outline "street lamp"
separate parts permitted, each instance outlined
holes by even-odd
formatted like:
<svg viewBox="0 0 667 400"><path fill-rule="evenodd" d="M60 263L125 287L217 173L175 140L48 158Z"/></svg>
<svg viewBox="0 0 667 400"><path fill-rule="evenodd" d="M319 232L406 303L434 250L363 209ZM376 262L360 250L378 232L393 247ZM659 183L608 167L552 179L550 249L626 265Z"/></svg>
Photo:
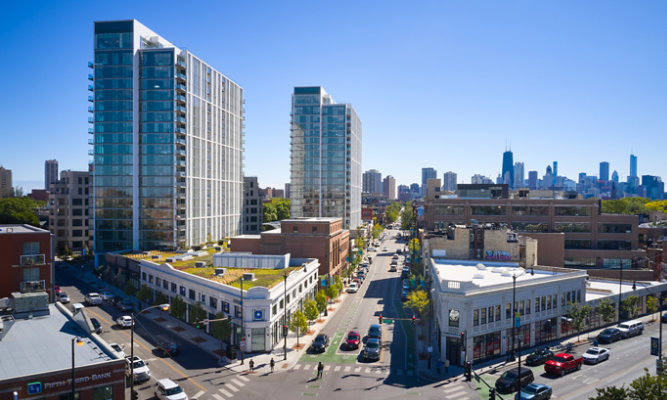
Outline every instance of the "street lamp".
<svg viewBox="0 0 667 400"><path fill-rule="evenodd" d="M619 289L618 310L618 324L620 324L621 320L621 308L622 288L622 281L623 263L621 259L620 265L619 284Z"/></svg>
<svg viewBox="0 0 667 400"><path fill-rule="evenodd" d="M242 332L240 342L241 364L242 366L244 363L244 347L243 349L245 336L244 323L244 315L243 292L243 283L245 276L243 273L240 280L240 296L241 302L240 306L241 310L241 330Z"/></svg>
<svg viewBox="0 0 667 400"><path fill-rule="evenodd" d="M142 310L137 313L131 313L131 344L130 367L130 395L133 399L134 387L134 331L135 321L136 317L145 312L151 309L159 308L163 311L169 311L170 307L170 304L161 304L148 307Z"/></svg>
<svg viewBox="0 0 667 400"><path fill-rule="evenodd" d="M72 362L71 378L72 382L71 384L72 388L72 392L71 394L72 400L75 400L75 345L78 346L82 346L84 343L83 339L79 337L76 337L72 338L71 350Z"/></svg>
<svg viewBox="0 0 667 400"><path fill-rule="evenodd" d="M288 271L284 271L283 277L284 279L284 314L283 333L282 331L284 338L284 360L288 359L287 358L287 328L286 330L287 324L287 283Z"/></svg>

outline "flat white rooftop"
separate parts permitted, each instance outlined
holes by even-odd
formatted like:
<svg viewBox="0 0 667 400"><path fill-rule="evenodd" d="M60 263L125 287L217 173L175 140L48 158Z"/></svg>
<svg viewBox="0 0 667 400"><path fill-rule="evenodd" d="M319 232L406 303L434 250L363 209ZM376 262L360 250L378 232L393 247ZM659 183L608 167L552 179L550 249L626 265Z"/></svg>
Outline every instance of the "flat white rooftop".
<svg viewBox="0 0 667 400"><path fill-rule="evenodd" d="M71 368L72 356L72 338L81 337L85 343L81 346L75 346L75 363L77 367L108 361L113 359L96 345L83 331L76 323L70 320L54 305L49 304L50 315L31 319L17 319L0 343L0 380L50 371L61 370Z"/></svg>
<svg viewBox="0 0 667 400"><path fill-rule="evenodd" d="M633 293L645 292L647 291L653 293L657 290L660 291L667 290L667 283L652 281L642 281L634 282L635 286L633 290L633 282L623 281L619 288L619 281L595 279L589 279L586 292L586 302L610 296L617 296L621 290L623 297L634 294Z"/></svg>
<svg viewBox="0 0 667 400"><path fill-rule="evenodd" d="M516 263L497 262L474 260L433 259L433 264L439 279L448 281L469 282L478 287L485 287L509 283L513 283L513 277L515 274L517 283L522 282L533 281L560 274L536 269L532 275L530 270L525 270Z"/></svg>

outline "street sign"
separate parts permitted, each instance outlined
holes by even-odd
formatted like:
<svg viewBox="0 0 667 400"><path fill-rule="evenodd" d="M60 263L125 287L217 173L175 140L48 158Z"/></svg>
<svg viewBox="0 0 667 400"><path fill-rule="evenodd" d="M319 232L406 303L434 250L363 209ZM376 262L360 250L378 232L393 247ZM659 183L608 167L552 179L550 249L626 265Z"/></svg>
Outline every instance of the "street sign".
<svg viewBox="0 0 667 400"><path fill-rule="evenodd" d="M395 320L383 318L383 323L388 324L392 324L394 321Z"/></svg>
<svg viewBox="0 0 667 400"><path fill-rule="evenodd" d="M519 317L515 317L515 322L514 324L515 328L520 328L520 319Z"/></svg>
<svg viewBox="0 0 667 400"><path fill-rule="evenodd" d="M659 338L655 337L651 337L651 341L650 354L655 356L659 356L660 342Z"/></svg>

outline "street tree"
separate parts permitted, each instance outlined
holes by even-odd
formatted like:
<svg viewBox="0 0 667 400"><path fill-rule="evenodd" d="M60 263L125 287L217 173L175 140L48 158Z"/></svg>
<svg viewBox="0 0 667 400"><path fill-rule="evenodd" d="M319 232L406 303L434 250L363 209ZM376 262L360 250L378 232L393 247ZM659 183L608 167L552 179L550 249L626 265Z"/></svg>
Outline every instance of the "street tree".
<svg viewBox="0 0 667 400"><path fill-rule="evenodd" d="M609 387L596 388L597 394L593 397L589 397L589 400L624 400L629 399L629 390L623 387L618 388L614 386Z"/></svg>
<svg viewBox="0 0 667 400"><path fill-rule="evenodd" d="M137 299L141 302L151 303L153 299L153 290L146 285L142 285L142 286L139 290L136 295Z"/></svg>
<svg viewBox="0 0 667 400"><path fill-rule="evenodd" d="M616 312L616 308L612 303L610 299L606 298L600 301L600 303L597 308L597 312L602 318L605 323L611 322L615 316Z"/></svg>
<svg viewBox="0 0 667 400"><path fill-rule="evenodd" d="M596 388L597 395L593 397L589 397L589 400L662 400L666 398L667 394L667 371L655 376L651 375L645 367L644 375L634 380L628 388L611 386L602 388Z"/></svg>
<svg viewBox="0 0 667 400"><path fill-rule="evenodd" d="M591 306L587 305L582 305L578 303L571 302L569 305L569 314L573 321L572 325L578 333L578 339L579 341L579 336L585 325L587 320L590 316L592 310Z"/></svg>
<svg viewBox="0 0 667 400"><path fill-rule="evenodd" d="M164 304L169 302L169 297L160 291L156 291L155 296L155 304Z"/></svg>
<svg viewBox="0 0 667 400"><path fill-rule="evenodd" d="M630 295L621 301L621 307L624 313L628 318L632 319L638 314L639 310L638 303L639 305L639 300L638 296L634 295Z"/></svg>
<svg viewBox="0 0 667 400"><path fill-rule="evenodd" d="M338 297L338 289L336 285L334 284L335 285L331 285L327 286L326 290L326 294L330 299L334 299Z"/></svg>
<svg viewBox="0 0 667 400"><path fill-rule="evenodd" d="M407 300L404 307L413 309L419 316L425 316L425 313L429 305L430 300L426 291L421 289L419 289L408 293Z"/></svg>
<svg viewBox="0 0 667 400"><path fill-rule="evenodd" d="M124 293L130 296L134 296L136 294L137 290L135 286L129 281L127 281L124 287Z"/></svg>
<svg viewBox="0 0 667 400"><path fill-rule="evenodd" d="M0 224L27 224L37 227L41 226L37 215L37 211L39 207L37 202L31 198L27 197L12 197L0 199Z"/></svg>
<svg viewBox="0 0 667 400"><path fill-rule="evenodd" d="M212 322L210 331L212 336L222 341L227 341L232 333L232 324L228 318L220 321ZM221 319L225 318L225 314L221 312L215 315L215 319Z"/></svg>
<svg viewBox="0 0 667 400"><path fill-rule="evenodd" d="M316 294L315 296L315 300L318 311L320 314L324 312L326 310L327 306L327 297L324 291L323 290L319 290Z"/></svg>
<svg viewBox="0 0 667 400"><path fill-rule="evenodd" d="M659 309L659 302L658 298L652 295L647 297L646 304L646 308L648 312L652 314L657 312Z"/></svg>
<svg viewBox="0 0 667 400"><path fill-rule="evenodd" d="M305 301L304 306L304 314L306 317L309 323L311 323L316 320L319 314L319 310L318 309L317 304L314 300L310 299L309 299Z"/></svg>
<svg viewBox="0 0 667 400"><path fill-rule="evenodd" d="M170 314L174 317L178 319L183 319L185 315L187 306L183 300L180 296L176 296L172 301L170 309Z"/></svg>
<svg viewBox="0 0 667 400"><path fill-rule="evenodd" d="M297 348L299 345L299 340L300 334L306 331L308 327L308 323L306 317L303 312L299 310L292 315L289 327L290 330L296 333L297 337Z"/></svg>
<svg viewBox="0 0 667 400"><path fill-rule="evenodd" d="M207 318L207 313L199 302L197 302L190 306L189 319L189 323L193 323L197 321L200 321Z"/></svg>

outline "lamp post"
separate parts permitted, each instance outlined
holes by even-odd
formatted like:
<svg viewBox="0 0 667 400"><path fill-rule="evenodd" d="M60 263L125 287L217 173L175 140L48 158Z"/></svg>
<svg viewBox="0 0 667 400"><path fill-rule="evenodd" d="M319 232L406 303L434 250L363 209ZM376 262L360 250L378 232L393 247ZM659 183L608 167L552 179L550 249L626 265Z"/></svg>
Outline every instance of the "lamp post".
<svg viewBox="0 0 667 400"><path fill-rule="evenodd" d="M659 302L659 317L658 324L660 325L659 334L659 352L658 359L661 366L662 368L662 325L663 307L662 309L664 297L662 293L660 293Z"/></svg>
<svg viewBox="0 0 667 400"><path fill-rule="evenodd" d="M151 309L159 308L163 311L168 311L170 308L170 304L161 304L148 307L142 310L137 313L131 313L131 344L130 367L130 397L133 398L132 396L134 392L134 329L135 321L136 317L145 312Z"/></svg>
<svg viewBox="0 0 667 400"><path fill-rule="evenodd" d="M516 274L512 274L513 281L512 312L514 320L513 319L512 336L512 356L514 356L515 349L516 331L516 312L517 314L516 305L516 301L515 297L516 291ZM521 370L520 353L518 359L518 367L519 369L516 383L517 387L517 393L521 392L520 378L521 374Z"/></svg>
<svg viewBox="0 0 667 400"><path fill-rule="evenodd" d="M244 363L244 347L243 349L245 339L244 320L244 315L243 292L243 283L245 275L242 274L240 281L240 296L241 302L240 306L241 310L241 330L242 332L240 342L241 364L242 366Z"/></svg>
<svg viewBox="0 0 667 400"><path fill-rule="evenodd" d="M620 266L619 285L619 289L618 310L618 324L620 324L621 320L621 308L622 288L622 281L623 263L621 259Z"/></svg>
<svg viewBox="0 0 667 400"><path fill-rule="evenodd" d="M287 358L287 328L286 330L287 324L287 281L288 273L286 270L283 275L284 281L284 321L283 326L284 348L284 360L288 359Z"/></svg>
<svg viewBox="0 0 667 400"><path fill-rule="evenodd" d="M71 385L72 389L71 394L72 400L75 400L75 345L78 346L82 346L84 343L83 339L79 337L74 337L73 339L72 337L71 352L72 361L71 378L72 382Z"/></svg>

